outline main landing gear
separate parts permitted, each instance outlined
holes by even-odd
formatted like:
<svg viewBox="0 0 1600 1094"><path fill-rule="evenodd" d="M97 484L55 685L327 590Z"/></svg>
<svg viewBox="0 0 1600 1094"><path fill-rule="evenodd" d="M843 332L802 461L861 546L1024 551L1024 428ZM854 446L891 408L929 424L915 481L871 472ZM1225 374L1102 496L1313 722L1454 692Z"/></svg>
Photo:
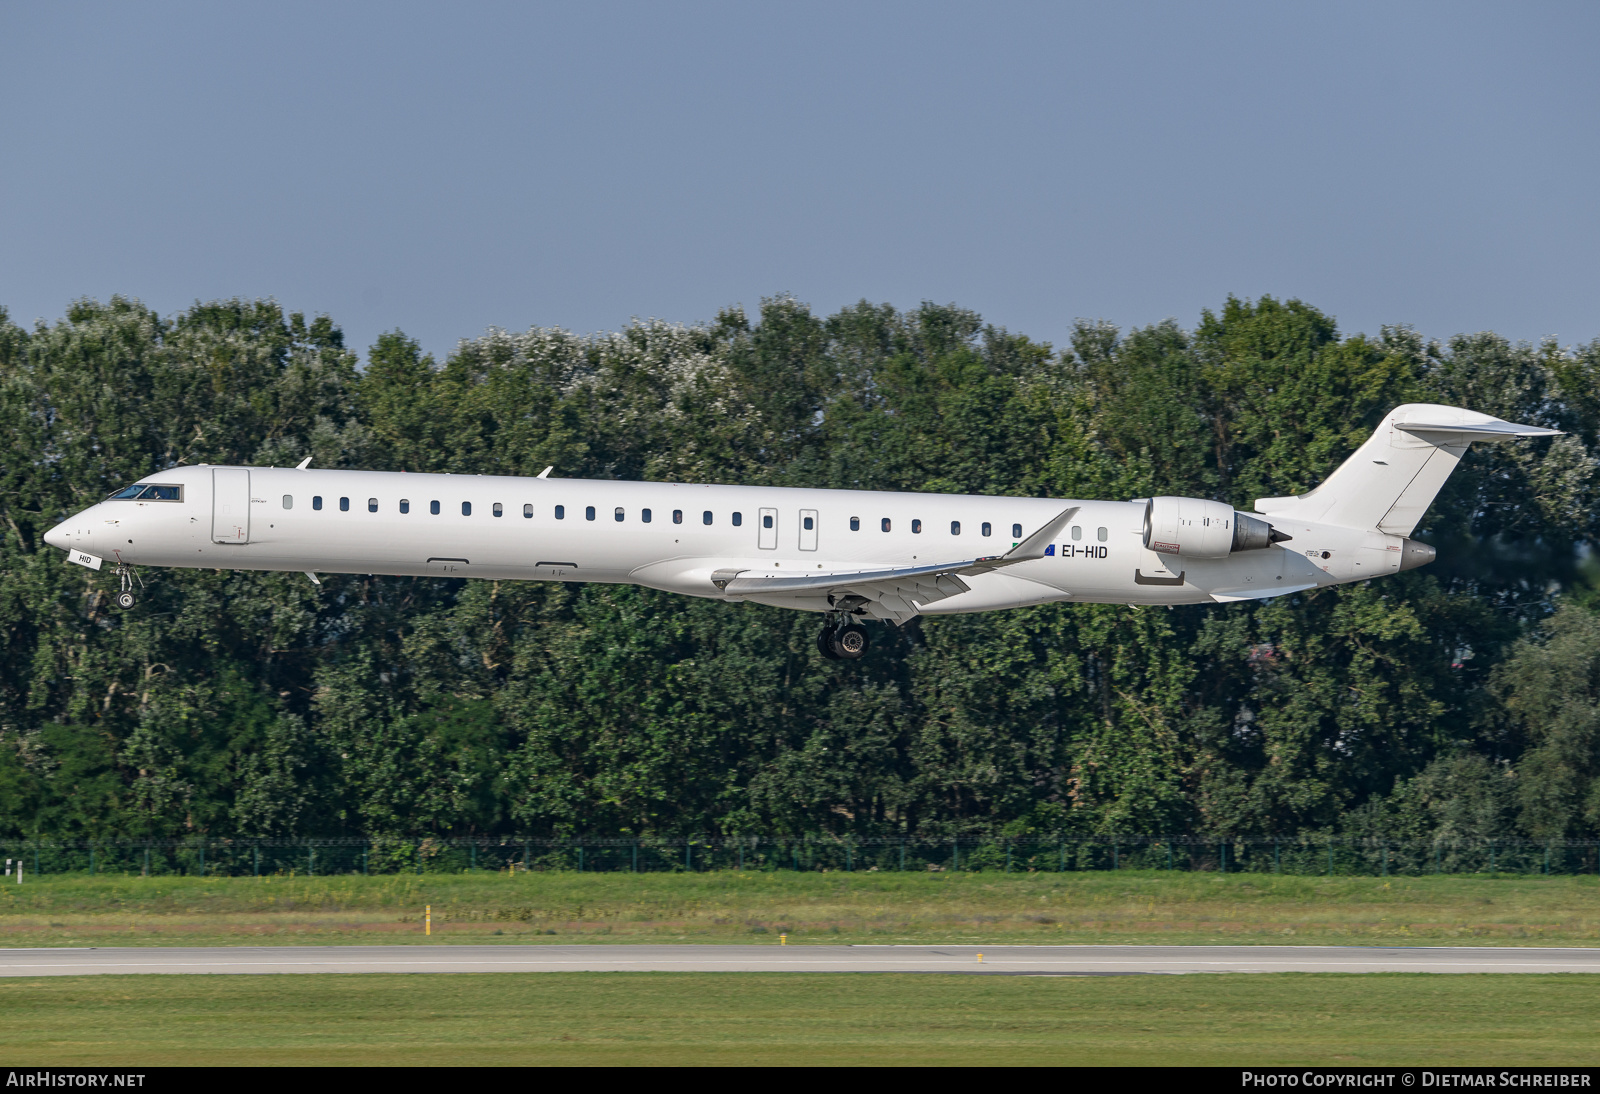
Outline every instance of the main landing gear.
<svg viewBox="0 0 1600 1094"><path fill-rule="evenodd" d="M848 621L842 616L836 620L832 616L818 633L816 642L819 652L827 659L836 660L841 659L850 660L859 659L867 653L870 645L867 629L858 623Z"/></svg>

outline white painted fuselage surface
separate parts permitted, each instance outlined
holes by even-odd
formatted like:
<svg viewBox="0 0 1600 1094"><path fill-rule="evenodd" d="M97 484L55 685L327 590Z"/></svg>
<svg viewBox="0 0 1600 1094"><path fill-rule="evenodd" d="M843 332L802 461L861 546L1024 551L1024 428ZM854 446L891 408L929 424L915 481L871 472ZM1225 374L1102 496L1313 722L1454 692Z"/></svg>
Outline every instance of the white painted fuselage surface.
<svg viewBox="0 0 1600 1094"><path fill-rule="evenodd" d="M916 614L975 612L1057 601L1163 604L1218 602L1269 596L1391 574L1413 563L1407 535L1427 502L1471 441L1552 434L1451 408L1403 406L1323 487L1309 495L1258 501L1261 519L1235 513L1221 503L1181 499L1107 501L294 468L178 466L156 474L61 523L45 537L79 563L432 577L632 583L675 593L904 622ZM1270 527L1275 538L1229 549L1227 528ZM1407 424L1405 418L1444 413L1497 425ZM1418 506L1419 467L1437 479ZM1362 498L1366 509L1336 504L1344 495Z"/></svg>
<svg viewBox="0 0 1600 1094"><path fill-rule="evenodd" d="M1044 557L963 578L970 590L923 606L922 612L982 611L1059 600L1165 603L1207 602L1211 586L1333 583L1304 557L1278 549L1178 566L1142 545L1145 503L481 476L201 466L175 468L140 482L180 487L181 500L111 499L89 508L52 534L62 546L126 565L496 579L632 583L682 594L830 610L826 594L737 595L720 591L711 579L719 572L777 578L864 573L938 565L1003 554L1069 507L1078 510ZM240 530L234 542L216 542L214 516L223 503L218 471L248 477L248 510L229 518Z"/></svg>

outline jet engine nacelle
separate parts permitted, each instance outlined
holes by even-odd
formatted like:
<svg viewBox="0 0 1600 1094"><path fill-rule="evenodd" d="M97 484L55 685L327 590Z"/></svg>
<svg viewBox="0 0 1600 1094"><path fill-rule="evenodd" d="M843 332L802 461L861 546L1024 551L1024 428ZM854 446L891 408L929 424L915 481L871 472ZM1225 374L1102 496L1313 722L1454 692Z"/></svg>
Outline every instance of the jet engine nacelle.
<svg viewBox="0 0 1600 1094"><path fill-rule="evenodd" d="M1234 552L1261 549L1290 538L1272 527L1268 522L1236 511L1225 503L1192 498L1158 497L1147 501L1143 540L1146 548L1153 551L1200 559L1223 558Z"/></svg>

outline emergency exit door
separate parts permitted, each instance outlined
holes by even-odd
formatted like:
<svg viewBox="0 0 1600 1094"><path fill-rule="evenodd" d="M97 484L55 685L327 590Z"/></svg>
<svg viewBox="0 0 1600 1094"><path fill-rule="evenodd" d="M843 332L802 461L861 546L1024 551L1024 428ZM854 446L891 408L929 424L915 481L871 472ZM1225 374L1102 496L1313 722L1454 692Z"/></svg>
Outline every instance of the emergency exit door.
<svg viewBox="0 0 1600 1094"><path fill-rule="evenodd" d="M244 544L249 542L250 508L250 472L244 469L214 468L213 473L213 542L228 544Z"/></svg>
<svg viewBox="0 0 1600 1094"><path fill-rule="evenodd" d="M774 508L761 508L759 512L758 547L764 550L775 550L778 542L778 510Z"/></svg>
<svg viewBox="0 0 1600 1094"><path fill-rule="evenodd" d="M818 513L814 510L799 510L799 549L803 551L815 551L818 547Z"/></svg>

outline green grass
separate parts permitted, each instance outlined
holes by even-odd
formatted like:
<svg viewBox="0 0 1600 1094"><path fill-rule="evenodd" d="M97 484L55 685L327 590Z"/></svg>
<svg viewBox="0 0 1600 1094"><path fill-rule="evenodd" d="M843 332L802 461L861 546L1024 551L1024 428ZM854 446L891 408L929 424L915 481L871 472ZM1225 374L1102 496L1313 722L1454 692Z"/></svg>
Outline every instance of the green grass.
<svg viewBox="0 0 1600 1094"><path fill-rule="evenodd" d="M1600 999L1591 977L1555 975L1263 975L1096 978L778 974L545 973L468 975L123 976L24 979L0 981L0 1066L274 1065L755 1064L1574 1065L1591 1065L1600 1042Z"/></svg>
<svg viewBox="0 0 1600 1094"><path fill-rule="evenodd" d="M781 931L793 942L1194 942L1340 944L1600 945L1600 878L1568 876L1316 877L1120 871L1091 873L724 873L562 873L230 878L46 876L0 886L0 946L422 942L423 905L434 907L434 942L775 941Z"/></svg>

